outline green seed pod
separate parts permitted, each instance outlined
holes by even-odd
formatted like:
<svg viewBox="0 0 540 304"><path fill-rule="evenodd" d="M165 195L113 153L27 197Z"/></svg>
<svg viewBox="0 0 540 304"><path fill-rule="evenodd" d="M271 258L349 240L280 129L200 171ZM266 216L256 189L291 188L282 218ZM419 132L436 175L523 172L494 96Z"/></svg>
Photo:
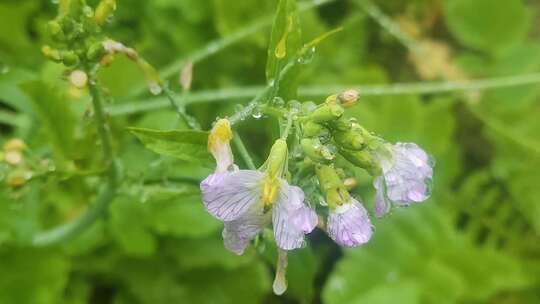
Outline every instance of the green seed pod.
<svg viewBox="0 0 540 304"><path fill-rule="evenodd" d="M314 110L308 117L308 119L316 123L323 123L337 120L339 118L343 115L344 111L343 107L336 104L325 104Z"/></svg>
<svg viewBox="0 0 540 304"><path fill-rule="evenodd" d="M377 176L381 170L376 160L370 152L366 150L359 151L355 151L347 149L342 148L339 152L343 157L356 166L364 169L373 176Z"/></svg>

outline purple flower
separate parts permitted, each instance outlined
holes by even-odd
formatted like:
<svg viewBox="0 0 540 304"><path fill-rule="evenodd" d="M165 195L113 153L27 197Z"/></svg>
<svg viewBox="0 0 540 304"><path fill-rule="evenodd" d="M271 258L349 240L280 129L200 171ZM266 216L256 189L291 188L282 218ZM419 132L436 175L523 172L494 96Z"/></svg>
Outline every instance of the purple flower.
<svg viewBox="0 0 540 304"><path fill-rule="evenodd" d="M204 204L209 213L218 219L224 221L225 227L223 234L226 247L237 254L241 254L249 243L269 221L271 211L275 239L278 247L284 250L291 250L301 247L304 243L304 235L312 231L317 224L317 216L314 210L304 204L304 195L302 190L295 186L290 186L285 180L278 178L274 180L270 178L263 172L252 170L240 170L233 172L212 174L201 183L201 188Z"/></svg>
<svg viewBox="0 0 540 304"><path fill-rule="evenodd" d="M340 205L333 209L331 209L327 221L327 232L329 235L338 245L346 247L355 247L363 244L369 241L373 232L373 228L366 210L362 204L353 198L351 198L350 202Z"/></svg>
<svg viewBox="0 0 540 304"><path fill-rule="evenodd" d="M399 206L407 206L412 203L425 201L430 195L430 185L433 173L433 163L428 154L414 143L398 143L394 145L389 144L385 146L385 150L377 154L377 158L383 174L374 180L374 186L376 190L376 203L375 212L378 217L382 216L390 210L390 201Z"/></svg>

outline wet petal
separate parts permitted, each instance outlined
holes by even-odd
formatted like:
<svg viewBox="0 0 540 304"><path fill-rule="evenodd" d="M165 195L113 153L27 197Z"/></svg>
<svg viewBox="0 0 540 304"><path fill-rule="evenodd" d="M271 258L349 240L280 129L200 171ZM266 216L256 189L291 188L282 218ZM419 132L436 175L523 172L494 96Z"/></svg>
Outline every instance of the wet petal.
<svg viewBox="0 0 540 304"><path fill-rule="evenodd" d="M353 198L350 203L342 205L331 211L328 217L327 227L327 231L329 235L338 245L348 247L355 247L363 244L369 241L373 231L371 223L366 210L363 205Z"/></svg>
<svg viewBox="0 0 540 304"><path fill-rule="evenodd" d="M278 247L284 250L290 250L300 248L304 243L304 235L310 232L316 227L318 219L315 211L304 204L304 193L299 187L287 185L284 181L281 189L281 193L279 198L274 205L272 218L274 231L275 240Z"/></svg>
<svg viewBox="0 0 540 304"><path fill-rule="evenodd" d="M374 186L376 190L375 205L375 214L377 217L381 217L388 213L390 209L391 205L386 196L385 189L384 181L382 176L380 176L376 178L374 182Z"/></svg>
<svg viewBox="0 0 540 304"><path fill-rule="evenodd" d="M241 216L249 209L260 201L260 184L263 177L263 173L253 170L239 170L239 171L228 173L221 173L224 175L219 175L209 176L201 185L202 196L204 205L210 214L223 221L230 221L238 219Z"/></svg>
<svg viewBox="0 0 540 304"><path fill-rule="evenodd" d="M380 156L380 161L386 186L386 197L398 205L407 205L411 203L425 201L429 196L429 187L428 185L431 181L433 173L433 164L428 154L414 143L398 143L394 145L388 145L387 147L391 152L389 157Z"/></svg>
<svg viewBox="0 0 540 304"><path fill-rule="evenodd" d="M262 209L253 208L236 220L224 222L224 228L222 234L226 248L240 256L249 244L269 221L269 214L264 214Z"/></svg>

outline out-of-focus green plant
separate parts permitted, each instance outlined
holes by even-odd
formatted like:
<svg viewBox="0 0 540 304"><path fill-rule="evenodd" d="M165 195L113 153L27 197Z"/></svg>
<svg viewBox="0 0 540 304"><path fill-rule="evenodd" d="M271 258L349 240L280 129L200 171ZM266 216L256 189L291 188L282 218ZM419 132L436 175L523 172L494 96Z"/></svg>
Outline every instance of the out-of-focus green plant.
<svg viewBox="0 0 540 304"><path fill-rule="evenodd" d="M328 1L300 2L288 36L287 14L274 16L275 1L153 1L135 0L115 1L47 0L7 0L0 3L0 270L0 303L420 303L538 303L540 202L537 184L540 153L538 113L540 55L538 34L534 31L536 3L517 0L483 1ZM196 129L209 129L216 116L228 116L233 124L233 149L238 166L249 169L264 162L273 141L285 127L273 118L285 123L279 97L322 105L325 97L352 88L360 91L359 105L344 110L344 118L354 118L366 129L389 140L417 142L437 159L433 196L423 205L394 210L388 218L374 221L376 232L371 242L361 248L341 250L318 229L307 238L310 246L288 253L288 291L281 297L272 296L271 288L277 253L266 231L241 257L226 250L220 237L222 225L207 214L201 202L199 184L215 167L206 145L207 133ZM369 198L373 192L368 175L338 156L335 163L351 196ZM302 49L302 43L343 26L300 58L286 49ZM313 180L294 174L292 181L318 194ZM324 162L333 150L304 151ZM347 132L334 133L335 140L356 146ZM300 59L303 64L287 65L293 59ZM308 198L316 204L322 193ZM294 158L289 161L292 167L302 164ZM300 20L303 40L299 40Z"/></svg>

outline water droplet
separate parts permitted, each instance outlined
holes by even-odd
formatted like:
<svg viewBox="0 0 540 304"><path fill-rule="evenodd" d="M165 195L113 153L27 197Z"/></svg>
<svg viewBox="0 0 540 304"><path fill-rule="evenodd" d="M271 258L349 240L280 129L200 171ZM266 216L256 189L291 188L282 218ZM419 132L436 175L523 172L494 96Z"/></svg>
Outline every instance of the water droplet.
<svg viewBox="0 0 540 304"><path fill-rule="evenodd" d="M303 64L307 64L311 63L314 57L316 49L315 47L312 47L304 54L298 59L298 63Z"/></svg>
<svg viewBox="0 0 540 304"><path fill-rule="evenodd" d="M252 117L256 119L260 119L262 116L262 112L258 106L257 108L255 108L252 114Z"/></svg>
<svg viewBox="0 0 540 304"><path fill-rule="evenodd" d="M274 97L272 101L272 104L277 107L283 107L285 103L286 102L282 99L284 98L278 97Z"/></svg>
<svg viewBox="0 0 540 304"><path fill-rule="evenodd" d="M157 95L161 94L162 90L162 87L157 83L150 83L149 85L149 89L152 95Z"/></svg>

